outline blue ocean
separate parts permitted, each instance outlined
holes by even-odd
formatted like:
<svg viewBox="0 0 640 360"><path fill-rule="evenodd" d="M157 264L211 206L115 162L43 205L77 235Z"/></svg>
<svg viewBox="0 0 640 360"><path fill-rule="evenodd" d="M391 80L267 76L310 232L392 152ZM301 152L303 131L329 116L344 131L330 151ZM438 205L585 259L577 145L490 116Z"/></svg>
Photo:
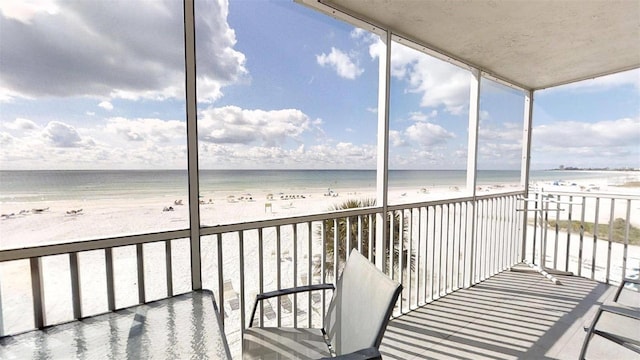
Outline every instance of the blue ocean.
<svg viewBox="0 0 640 360"><path fill-rule="evenodd" d="M0 202L51 201L81 198L86 199L106 198L113 199L147 198L171 194L177 196L187 197L188 187L186 170L60 170L12 171L0 171ZM306 190L375 189L376 183L376 170L200 170L200 193L211 193L217 191L232 191L243 193L256 191L277 192L283 189L301 192ZM413 187L417 188L439 186L464 186L466 179L466 170L391 170L389 174L389 187L406 188ZM565 179L605 178L607 173L597 172L565 171L549 171L531 171L531 181L549 181ZM478 176L478 185L517 184L520 180L519 171L492 170L480 170Z"/></svg>

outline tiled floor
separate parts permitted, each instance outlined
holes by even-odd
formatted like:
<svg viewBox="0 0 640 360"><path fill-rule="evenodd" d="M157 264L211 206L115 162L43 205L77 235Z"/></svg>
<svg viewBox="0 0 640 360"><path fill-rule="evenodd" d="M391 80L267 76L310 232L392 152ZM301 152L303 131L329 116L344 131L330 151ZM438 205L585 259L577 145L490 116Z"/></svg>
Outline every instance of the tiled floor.
<svg viewBox="0 0 640 360"><path fill-rule="evenodd" d="M537 273L526 273L507 271L491 278L469 289L460 290L389 322L380 350L386 359L577 359L586 333L584 328L589 326L597 308L602 302L612 298L617 288L575 276L559 276L562 285L556 285ZM587 359L640 359L640 355L595 335L591 341L587 354ZM611 315L601 320L602 327L614 327L615 331L636 339L640 338L640 325L636 322ZM640 294L625 290L618 301L627 305L640 306Z"/></svg>

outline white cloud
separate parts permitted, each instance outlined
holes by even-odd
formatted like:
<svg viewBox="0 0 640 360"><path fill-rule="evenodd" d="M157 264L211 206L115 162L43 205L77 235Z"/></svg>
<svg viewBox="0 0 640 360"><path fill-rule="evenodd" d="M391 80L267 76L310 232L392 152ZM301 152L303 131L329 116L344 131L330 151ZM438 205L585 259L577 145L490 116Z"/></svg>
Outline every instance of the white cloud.
<svg viewBox="0 0 640 360"><path fill-rule="evenodd" d="M640 118L625 118L621 119L600 121L595 123L587 123L572 121L563 121L548 125L537 126L533 130L532 162L538 167L544 168L555 167L564 164L569 166L590 167L640 167Z"/></svg>
<svg viewBox="0 0 640 360"><path fill-rule="evenodd" d="M38 129L40 127L36 123L28 119L18 118L11 122L2 122L2 126L7 129L11 130L24 132Z"/></svg>
<svg viewBox="0 0 640 360"><path fill-rule="evenodd" d="M74 127L59 121L50 121L43 130L42 135L53 147L67 148L74 147L80 147L93 145L93 140L82 139L78 132Z"/></svg>
<svg viewBox="0 0 640 360"><path fill-rule="evenodd" d="M389 136L390 144L394 147L398 147L403 146L407 143L406 142L403 137L401 132L396 130L390 130L389 132Z"/></svg>
<svg viewBox="0 0 640 360"><path fill-rule="evenodd" d="M287 109L267 111L263 110L248 110L233 106L220 107L203 110L199 118L199 138L204 142L239 144L261 144L267 146L281 145L288 139L296 139L304 132L309 130L319 122L313 121L301 111L296 109Z"/></svg>
<svg viewBox="0 0 640 360"><path fill-rule="evenodd" d="M633 70L627 71L600 77L551 88L539 91L543 94L554 93L560 91L587 91L589 92L604 91L614 88L624 86L631 86L636 89L640 89L640 69L635 69Z"/></svg>
<svg viewBox="0 0 640 360"><path fill-rule="evenodd" d="M186 146L186 125L184 121L172 120L165 120L145 118L130 119L118 117L108 119L106 124L103 130L108 134L114 134L120 139L126 142L145 142L159 146L167 143ZM125 146L123 143L119 145ZM140 145L132 145L137 147Z"/></svg>
<svg viewBox="0 0 640 360"><path fill-rule="evenodd" d="M573 121L563 121L557 122L551 125L543 125L534 128L532 134L536 146L552 146L566 148L581 148L586 146L601 149L609 147L634 146L637 148L640 140L640 118L626 118L622 119L602 121L594 123L590 123Z"/></svg>
<svg viewBox="0 0 640 360"><path fill-rule="evenodd" d="M104 109L109 111L113 110L114 107L113 106L109 101L103 101L99 103L98 106Z"/></svg>
<svg viewBox="0 0 640 360"><path fill-rule="evenodd" d="M470 73L467 71L403 45L393 42L391 54L391 76L403 80L407 83L406 92L417 93L422 95L420 106L425 107L434 107L443 106L447 112L454 114L460 114L468 107L469 97ZM379 58L385 56L386 48L383 42L379 40L370 45L370 54L372 58Z"/></svg>
<svg viewBox="0 0 640 360"><path fill-rule="evenodd" d="M184 93L184 50L182 2L168 0L147 2L119 0L106 2L66 1L46 1L43 5L7 6L3 3L0 25L3 32L0 51L3 55L3 63L0 69L0 98L5 101L18 96L28 98L47 96L67 97L80 96L138 99L162 99L182 97ZM237 82L247 74L244 55L233 48L236 43L235 33L227 23L228 5L227 0L198 1L196 28L198 36L198 92L201 101L211 102L222 97L222 87Z"/></svg>
<svg viewBox="0 0 640 360"><path fill-rule="evenodd" d="M427 147L446 143L447 139L455 138L455 134L448 131L440 125L424 122L418 122L406 128L405 134L408 138L419 145Z"/></svg>
<svg viewBox="0 0 640 360"><path fill-rule="evenodd" d="M330 53L328 54L323 53L316 56L317 63L322 66L328 66L334 69L340 77L353 80L364 72L353 60L350 56L338 49L332 47Z"/></svg>
<svg viewBox="0 0 640 360"><path fill-rule="evenodd" d="M409 119L413 121L419 121L424 122L437 117L438 113L437 110L432 110L430 113L426 114L425 113L420 111L416 112L411 112L409 115Z"/></svg>
<svg viewBox="0 0 640 360"><path fill-rule="evenodd" d="M59 12L59 8L54 0L23 0L19 1L3 0L0 3L0 13L7 18L16 20L26 24L30 24L33 18L39 13L45 13L51 15L55 14Z"/></svg>

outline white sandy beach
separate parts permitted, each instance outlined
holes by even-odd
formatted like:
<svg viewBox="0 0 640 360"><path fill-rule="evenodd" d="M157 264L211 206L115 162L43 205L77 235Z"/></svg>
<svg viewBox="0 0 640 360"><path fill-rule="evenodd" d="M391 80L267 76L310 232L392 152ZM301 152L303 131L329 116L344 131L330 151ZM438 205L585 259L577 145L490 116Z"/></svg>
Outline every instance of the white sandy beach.
<svg viewBox="0 0 640 360"><path fill-rule="evenodd" d="M104 199L91 201L73 200L49 201L37 203L38 208L47 210L33 213L34 203L7 202L0 204L0 212L6 215L0 221L0 247L4 249L113 236L181 229L188 228L188 212L187 199L176 194L167 194L160 199L138 199L130 201ZM327 190L305 191L281 190L247 193L222 192L203 195L200 216L202 225L215 225L320 213L349 199L375 198L375 189L335 189L335 196L326 196ZM0 291L5 334L32 329L31 315L25 320L24 315L32 313L29 267L28 261L0 264ZM68 256L55 256L43 259L47 323L56 323L72 318ZM81 279L83 314L88 315L106 311L106 286L103 251L92 251L80 255ZM117 308L137 303L137 283L135 247L114 249L116 294ZM236 234L223 235L224 277L229 286L223 306L227 311L229 322L239 324L239 311L233 311L240 287L239 249ZM164 260L164 244L146 244L145 249L145 272L147 301L166 296ZM599 193L640 195L640 188L611 186L606 179L592 180L585 181L547 182L534 184L547 190L586 192L596 187ZM463 189L440 187L394 189L389 196L391 204L427 201L447 197L464 197ZM258 290L257 231L245 234L244 257L247 264L244 275L248 313ZM172 241L174 293L190 291L190 269L188 240L181 239ZM204 237L202 241L203 267L202 272L204 288L216 289L218 276L216 240L212 237ZM281 257L282 287L293 286L293 232L291 228L282 228ZM308 226L297 226L298 254L297 284L303 284L308 277ZM275 261L275 244L265 242L264 274L274 274L278 265ZM501 191L517 190L517 186L479 186L478 195ZM640 207L637 199L630 210L631 223L640 227ZM610 216L610 206L602 202L599 214L599 222L606 222ZM274 276L265 276L265 290L276 289ZM626 218L626 208L617 204L613 216ZM229 335L232 347L238 345L239 334L236 330ZM314 240L312 244L312 254L320 254L320 244ZM265 239L273 239L274 227L265 230ZM629 258L631 262L640 257L635 248ZM595 211L593 204L587 203L587 215ZM306 304L306 296L299 296L300 305ZM314 314L313 323L320 322L320 314ZM175 205L174 200L182 200L183 205ZM590 255L592 249L586 245L585 250ZM599 246L597 252L607 251ZM171 206L173 211L162 211Z"/></svg>

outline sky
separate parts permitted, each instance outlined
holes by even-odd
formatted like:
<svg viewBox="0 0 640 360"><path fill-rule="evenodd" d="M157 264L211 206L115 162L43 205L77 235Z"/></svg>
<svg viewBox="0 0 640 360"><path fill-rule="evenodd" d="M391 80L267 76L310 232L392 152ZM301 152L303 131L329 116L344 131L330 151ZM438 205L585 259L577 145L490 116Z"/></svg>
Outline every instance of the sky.
<svg viewBox="0 0 640 360"><path fill-rule="evenodd" d="M179 1L24 1L0 0L0 169L183 169L187 167L182 9ZM202 169L375 169L377 154L379 60L386 50L378 36L289 1L218 1L196 1L197 70L199 162ZM560 166L640 168L640 69L535 92L531 169L556 168ZM392 169L466 169L468 149L469 72L395 42L391 49L391 82L389 164ZM524 95L518 91L484 78L481 84L478 169L517 170L521 167Z"/></svg>

